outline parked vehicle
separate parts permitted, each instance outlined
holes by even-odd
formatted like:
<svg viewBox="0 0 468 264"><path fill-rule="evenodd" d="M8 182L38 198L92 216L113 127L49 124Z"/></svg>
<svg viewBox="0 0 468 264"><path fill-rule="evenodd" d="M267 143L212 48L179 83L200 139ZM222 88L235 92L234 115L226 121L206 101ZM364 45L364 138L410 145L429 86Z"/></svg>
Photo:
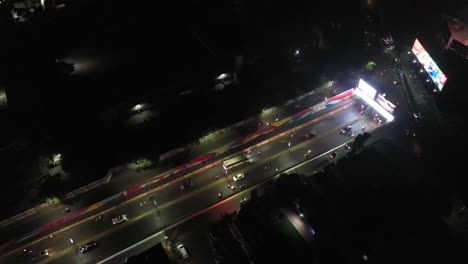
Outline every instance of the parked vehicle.
<svg viewBox="0 0 468 264"><path fill-rule="evenodd" d="M185 248L183 244L179 244L177 247L178 250L180 254L184 259L189 257L188 253Z"/></svg>

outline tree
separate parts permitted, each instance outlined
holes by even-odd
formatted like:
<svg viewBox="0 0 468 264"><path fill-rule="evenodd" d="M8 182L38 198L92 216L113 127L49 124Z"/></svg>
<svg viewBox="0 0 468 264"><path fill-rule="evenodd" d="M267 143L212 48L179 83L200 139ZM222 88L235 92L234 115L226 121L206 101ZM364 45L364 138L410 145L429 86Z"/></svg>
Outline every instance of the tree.
<svg viewBox="0 0 468 264"><path fill-rule="evenodd" d="M376 64L375 62L371 61L370 61L366 64L365 68L369 71L371 71L375 68Z"/></svg>
<svg viewBox="0 0 468 264"><path fill-rule="evenodd" d="M370 139L371 134L367 132L365 132L365 133L357 135L353 143L351 153L354 154L359 153L359 152L363 147L365 142L369 137Z"/></svg>
<svg viewBox="0 0 468 264"><path fill-rule="evenodd" d="M300 175L295 173L290 174L283 174L274 182L273 191L273 198L281 200L293 200L302 189L304 186L301 179Z"/></svg>
<svg viewBox="0 0 468 264"><path fill-rule="evenodd" d="M50 197L59 196L59 197L64 194L63 177L61 174L57 174L53 175L47 175L43 181L40 187L40 196L43 197Z"/></svg>

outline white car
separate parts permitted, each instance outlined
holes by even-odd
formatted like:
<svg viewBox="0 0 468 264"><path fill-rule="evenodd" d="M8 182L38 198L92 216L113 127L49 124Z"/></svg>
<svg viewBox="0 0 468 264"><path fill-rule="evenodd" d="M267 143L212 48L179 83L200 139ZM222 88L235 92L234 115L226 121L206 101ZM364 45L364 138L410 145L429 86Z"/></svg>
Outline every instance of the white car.
<svg viewBox="0 0 468 264"><path fill-rule="evenodd" d="M189 257L189 256L183 244L179 244L177 247L177 250L178 248L180 254L184 259Z"/></svg>
<svg viewBox="0 0 468 264"><path fill-rule="evenodd" d="M122 223L120 222L128 221L127 215L121 215L119 216L118 216L112 219L112 223L115 224Z"/></svg>
<svg viewBox="0 0 468 264"><path fill-rule="evenodd" d="M240 173L238 174L234 176L233 175L233 180L236 181L240 180L244 178L244 174L242 173Z"/></svg>

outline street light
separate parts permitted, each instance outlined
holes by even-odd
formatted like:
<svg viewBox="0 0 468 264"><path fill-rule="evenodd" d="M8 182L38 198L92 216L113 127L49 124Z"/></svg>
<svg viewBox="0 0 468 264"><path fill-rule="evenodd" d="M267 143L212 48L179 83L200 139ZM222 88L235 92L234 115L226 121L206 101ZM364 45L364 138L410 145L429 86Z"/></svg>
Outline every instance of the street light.
<svg viewBox="0 0 468 264"><path fill-rule="evenodd" d="M136 104L133 108L133 110L138 111L142 109L143 105L141 104Z"/></svg>
<svg viewBox="0 0 468 264"><path fill-rule="evenodd" d="M227 77L227 74L225 73L220 74L217 78L219 80L221 80Z"/></svg>
<svg viewBox="0 0 468 264"><path fill-rule="evenodd" d="M55 165L59 162L60 162L62 158L61 159L61 154L55 154L54 156L53 154L52 160L54 165Z"/></svg>

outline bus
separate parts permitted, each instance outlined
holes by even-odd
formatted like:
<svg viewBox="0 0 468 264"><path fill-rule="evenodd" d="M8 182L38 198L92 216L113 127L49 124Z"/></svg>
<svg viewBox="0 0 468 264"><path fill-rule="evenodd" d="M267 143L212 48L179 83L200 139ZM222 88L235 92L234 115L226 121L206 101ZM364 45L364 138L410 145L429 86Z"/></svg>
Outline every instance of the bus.
<svg viewBox="0 0 468 264"><path fill-rule="evenodd" d="M239 155L223 161L222 163L223 167L226 171L226 173L229 169L242 164L249 161L249 160L245 154L241 154Z"/></svg>

